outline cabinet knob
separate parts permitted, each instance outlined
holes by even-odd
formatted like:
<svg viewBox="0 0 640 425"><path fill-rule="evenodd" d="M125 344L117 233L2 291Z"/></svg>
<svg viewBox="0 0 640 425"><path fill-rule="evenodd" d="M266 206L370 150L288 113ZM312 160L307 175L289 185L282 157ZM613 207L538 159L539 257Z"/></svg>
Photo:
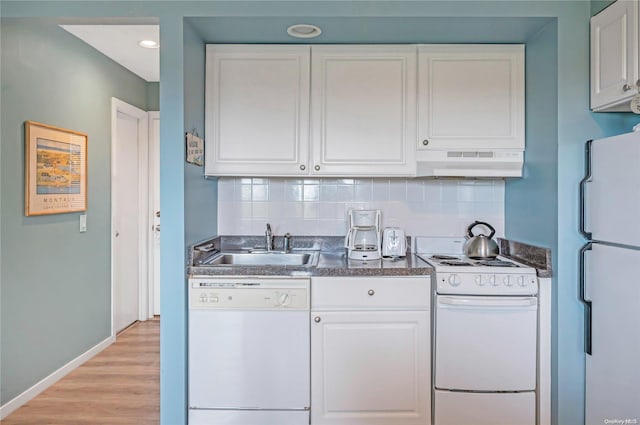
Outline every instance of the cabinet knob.
<svg viewBox="0 0 640 425"><path fill-rule="evenodd" d="M429 140L427 139L426 139L422 141L422 143L425 147L426 146L429 144Z"/></svg>
<svg viewBox="0 0 640 425"><path fill-rule="evenodd" d="M626 92L627 91L631 90L632 89L631 85L627 84L624 84L622 90Z"/></svg>
<svg viewBox="0 0 640 425"><path fill-rule="evenodd" d="M300 170L304 171L306 168L307 167L303 164L299 166Z"/></svg>
<svg viewBox="0 0 640 425"><path fill-rule="evenodd" d="M371 290L368 290L368 294L369 296L373 296L375 293L375 291L373 289L369 289Z"/></svg>
<svg viewBox="0 0 640 425"><path fill-rule="evenodd" d="M319 165L315 165L314 169L317 171L321 170L320 169L320 166Z"/></svg>
<svg viewBox="0 0 640 425"><path fill-rule="evenodd" d="M318 316L317 315L314 319L315 324L316 323L320 323L321 322L321 318Z"/></svg>

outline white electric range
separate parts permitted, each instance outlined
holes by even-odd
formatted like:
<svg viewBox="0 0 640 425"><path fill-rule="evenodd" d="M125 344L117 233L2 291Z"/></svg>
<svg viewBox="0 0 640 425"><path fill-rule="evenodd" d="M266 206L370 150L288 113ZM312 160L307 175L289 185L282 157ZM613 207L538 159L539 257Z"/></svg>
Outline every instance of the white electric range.
<svg viewBox="0 0 640 425"><path fill-rule="evenodd" d="M500 256L494 259L469 259L462 254L464 238L438 238L416 237L414 250L418 256L435 268L433 280L434 293L433 358L434 366L433 383L433 421L439 425L458 424L491 425L498 424L536 425L537 334L538 286L535 269Z"/></svg>

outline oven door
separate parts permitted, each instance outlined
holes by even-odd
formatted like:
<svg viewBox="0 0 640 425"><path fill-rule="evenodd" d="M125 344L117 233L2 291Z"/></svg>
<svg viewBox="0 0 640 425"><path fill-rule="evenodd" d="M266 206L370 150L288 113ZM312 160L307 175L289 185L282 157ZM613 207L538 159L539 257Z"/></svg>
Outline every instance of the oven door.
<svg viewBox="0 0 640 425"><path fill-rule="evenodd" d="M435 389L467 391L531 391L536 389L537 297L516 297L450 296L436 295L435 355Z"/></svg>

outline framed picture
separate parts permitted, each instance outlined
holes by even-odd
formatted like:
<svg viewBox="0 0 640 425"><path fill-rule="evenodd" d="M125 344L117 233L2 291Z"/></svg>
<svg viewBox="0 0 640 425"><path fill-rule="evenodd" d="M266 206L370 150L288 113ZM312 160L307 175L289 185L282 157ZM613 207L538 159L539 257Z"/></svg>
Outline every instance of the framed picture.
<svg viewBox="0 0 640 425"><path fill-rule="evenodd" d="M25 216L78 212L87 210L87 146L88 138L87 134L30 121L25 121Z"/></svg>
<svg viewBox="0 0 640 425"><path fill-rule="evenodd" d="M186 141L186 161L191 164L194 164L200 166L204 166L204 141L200 138L195 130L190 132L187 132L185 137Z"/></svg>

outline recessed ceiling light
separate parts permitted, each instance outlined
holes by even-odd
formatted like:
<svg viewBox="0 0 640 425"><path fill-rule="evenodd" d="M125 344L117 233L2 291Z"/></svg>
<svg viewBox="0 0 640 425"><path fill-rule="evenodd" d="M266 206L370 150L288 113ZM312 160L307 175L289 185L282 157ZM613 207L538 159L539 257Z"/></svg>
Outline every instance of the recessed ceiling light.
<svg viewBox="0 0 640 425"><path fill-rule="evenodd" d="M155 42L157 41L149 40L143 40L138 43L141 47L153 49L154 48L159 48L159 43Z"/></svg>
<svg viewBox="0 0 640 425"><path fill-rule="evenodd" d="M319 27L309 24L296 24L287 28L287 32L290 36L298 38L312 38L316 37L320 35L322 31Z"/></svg>

